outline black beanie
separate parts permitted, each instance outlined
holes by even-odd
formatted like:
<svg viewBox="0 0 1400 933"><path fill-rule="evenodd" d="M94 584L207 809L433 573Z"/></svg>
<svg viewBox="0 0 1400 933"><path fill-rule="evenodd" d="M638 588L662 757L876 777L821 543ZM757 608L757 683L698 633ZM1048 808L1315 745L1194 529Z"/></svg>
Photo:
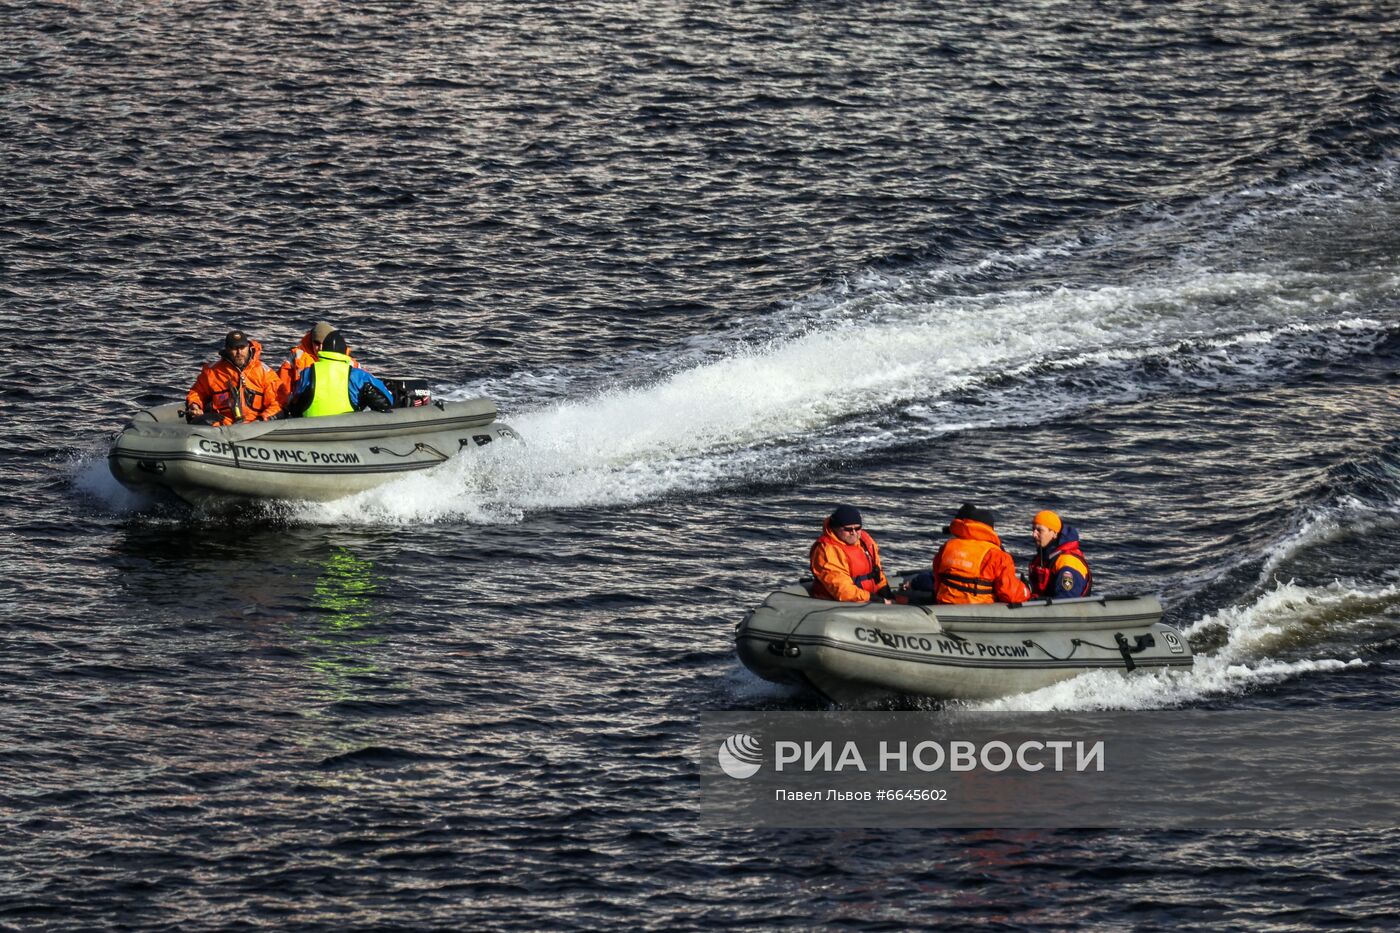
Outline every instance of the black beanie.
<svg viewBox="0 0 1400 933"><path fill-rule="evenodd" d="M832 529L848 525L856 525L863 524L861 514L855 507L848 505L839 505L828 518Z"/></svg>
<svg viewBox="0 0 1400 933"><path fill-rule="evenodd" d="M347 347L346 341L339 331L333 331L324 338L322 345L322 350L342 354L346 353Z"/></svg>
<svg viewBox="0 0 1400 933"><path fill-rule="evenodd" d="M955 516L953 520L969 520L983 523L994 528L995 524L995 517L993 512L982 508L972 503L964 503ZM951 533L951 525L944 529L944 533Z"/></svg>
<svg viewBox="0 0 1400 933"><path fill-rule="evenodd" d="M226 351L249 345L249 341L245 334L240 330L232 330L225 336L223 347Z"/></svg>

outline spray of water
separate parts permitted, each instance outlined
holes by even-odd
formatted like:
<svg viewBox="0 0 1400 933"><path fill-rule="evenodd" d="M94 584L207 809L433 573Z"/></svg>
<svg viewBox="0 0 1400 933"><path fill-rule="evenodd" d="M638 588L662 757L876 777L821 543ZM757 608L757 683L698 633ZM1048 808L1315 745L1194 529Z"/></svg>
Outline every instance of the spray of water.
<svg viewBox="0 0 1400 933"><path fill-rule="evenodd" d="M1273 325L1182 339L1189 325L1201 328L1184 293L1202 288L1198 281L1183 289L1168 314L1164 287L1041 295L998 295L911 309L903 320L877 324L846 324L760 345L739 345L727 356L636 385L617 387L518 414L509 420L528 441L525 447L446 465L432 473L391 484L345 504L350 507L303 510L306 521L510 520L528 510L633 503L775 475L796 475L829 457L863 455L970 427L1014 423L1083 408L1088 398L1103 402L1264 378L1302 358L1336 352L1339 345L1373 346L1386 332L1386 324L1366 318L1302 323L1286 312ZM1049 346L1040 331L1013 325L1026 315L1050 327L1056 342ZM1247 293L1232 292L1234 304L1252 303L1263 285L1250 278ZM1087 375L1078 382L1061 378L1067 368Z"/></svg>
<svg viewBox="0 0 1400 933"><path fill-rule="evenodd" d="M1379 587L1336 581L1325 586L1312 588L1283 583L1246 606L1224 608L1199 619L1185 631L1194 643L1224 639L1222 646L1209 654L1198 654L1191 670L1125 676L1120 672L1093 672L1047 688L983 704L977 708L1007 710L1148 709L1177 707L1217 696L1236 695L1288 679L1363 666L1367 663L1351 654L1328 658L1305 657L1321 645L1359 641L1376 631L1397 628L1396 611L1400 604L1400 586Z"/></svg>

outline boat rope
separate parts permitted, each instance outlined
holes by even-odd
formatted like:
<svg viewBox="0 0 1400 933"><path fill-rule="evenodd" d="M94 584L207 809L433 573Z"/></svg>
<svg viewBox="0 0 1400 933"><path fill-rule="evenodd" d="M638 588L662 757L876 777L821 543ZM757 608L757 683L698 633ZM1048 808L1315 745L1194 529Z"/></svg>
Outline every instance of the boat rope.
<svg viewBox="0 0 1400 933"><path fill-rule="evenodd" d="M1070 660L1077 652L1079 646L1084 643L1080 639L1076 638L1072 640L1072 648L1070 652L1062 658L1055 655L1043 646L1031 639L1024 639L1021 644L1025 647L1032 647L1038 649L1053 660L1060 661Z"/></svg>
<svg viewBox="0 0 1400 933"><path fill-rule="evenodd" d="M956 642L967 643L968 639L949 629L943 628L940 632L930 633L936 636L946 636ZM927 607L923 607L930 617L936 621L936 616L931 609Z"/></svg>
<svg viewBox="0 0 1400 933"><path fill-rule="evenodd" d="M782 642L770 641L768 647L769 652L784 657L794 658L800 655L801 649L796 645L792 644L791 639L797 630L813 613L809 612L801 615L784 636Z"/></svg>
<svg viewBox="0 0 1400 933"><path fill-rule="evenodd" d="M1086 640L1073 639L1075 644L1083 643L1105 651L1117 651L1122 658L1127 672L1135 669L1137 665L1132 656L1156 645L1155 637L1150 633L1136 635L1132 646L1120 631L1114 634L1115 646L1100 645Z"/></svg>
<svg viewBox="0 0 1400 933"><path fill-rule="evenodd" d="M412 450L405 453L400 453L390 448L372 445L369 449L372 454L387 453L397 457L404 458L412 456L415 452L427 452L435 455L443 461L450 459L448 455L444 454L436 448L429 444L420 442L415 444Z"/></svg>

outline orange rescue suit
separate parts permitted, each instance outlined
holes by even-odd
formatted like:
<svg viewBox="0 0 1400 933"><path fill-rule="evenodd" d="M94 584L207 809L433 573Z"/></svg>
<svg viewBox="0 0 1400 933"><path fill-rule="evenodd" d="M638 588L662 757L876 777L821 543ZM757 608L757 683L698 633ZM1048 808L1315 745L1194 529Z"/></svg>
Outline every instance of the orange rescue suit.
<svg viewBox="0 0 1400 933"><path fill-rule="evenodd" d="M318 358L312 347L312 334L309 330L303 337L300 343L290 351L288 358L281 363L278 374L281 384L279 399L280 405L285 406L290 398L303 370L315 364ZM351 367L359 368L360 364L352 357L347 346L345 356L350 358Z"/></svg>
<svg viewBox="0 0 1400 933"><path fill-rule="evenodd" d="M251 349L248 363L240 370L222 353L214 363L205 365L191 390L186 395L186 406L219 415L214 424L218 426L269 419L280 412L281 385L277 375L261 361L261 345L256 341L249 341Z"/></svg>
<svg viewBox="0 0 1400 933"><path fill-rule="evenodd" d="M828 518L824 523L823 533L810 549L810 564L815 580L812 595L816 598L853 602L867 602L875 594L889 585L881 567L878 547L871 536L862 529L857 544L847 545L837 537Z"/></svg>
<svg viewBox="0 0 1400 933"><path fill-rule="evenodd" d="M935 602L939 604L987 604L995 602L1023 602L1030 598L1030 589L1017 577L1012 556L1003 549L999 537L989 525L969 519L954 519L949 530L955 536L942 546L933 561Z"/></svg>

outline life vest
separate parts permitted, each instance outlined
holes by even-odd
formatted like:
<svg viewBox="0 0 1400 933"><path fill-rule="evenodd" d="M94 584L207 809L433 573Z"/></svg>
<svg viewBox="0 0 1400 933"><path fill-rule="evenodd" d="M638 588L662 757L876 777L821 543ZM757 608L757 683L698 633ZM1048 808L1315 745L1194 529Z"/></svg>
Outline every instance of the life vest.
<svg viewBox="0 0 1400 933"><path fill-rule="evenodd" d="M235 423L243 421L243 404L245 388L244 374L242 370L238 370L236 379L232 385L225 383L224 388L213 393L211 400L211 407L214 413L230 419Z"/></svg>
<svg viewBox="0 0 1400 933"><path fill-rule="evenodd" d="M277 371L281 384L279 394L279 403L284 406L288 403L295 390L296 385L303 371L314 364L318 357L312 349L312 335L309 331L303 337L300 343L291 349L286 359L282 361ZM359 365L347 346L345 353L352 366L358 369Z"/></svg>
<svg viewBox="0 0 1400 933"><path fill-rule="evenodd" d="M935 602L941 604L978 604L995 602L994 589L996 579L982 575L982 568L990 551L999 549L993 542L955 537L946 542L938 554L933 567L936 584Z"/></svg>
<svg viewBox="0 0 1400 933"><path fill-rule="evenodd" d="M350 398L350 376L351 362L347 355L323 350L313 365L313 398L302 415L310 417L346 414L355 410Z"/></svg>
<svg viewBox="0 0 1400 933"><path fill-rule="evenodd" d="M873 595L880 589L880 581L883 576L878 560L874 543L869 534L861 530L857 544L848 544L833 535L830 536L844 553L846 562L854 584L861 589ZM836 595L828 593L820 580L816 580L814 596L818 598L835 599ZM830 547L831 543L823 538L814 543L809 551L809 562L819 547Z"/></svg>
<svg viewBox="0 0 1400 933"><path fill-rule="evenodd" d="M1092 584L1092 574L1085 560L1078 539L1061 544L1043 557L1039 551L1034 557L1028 569L1028 580L1034 597L1039 598L1050 596L1053 579L1062 565L1062 558L1074 558L1079 565L1075 570L1082 568L1085 585L1081 596L1091 596Z"/></svg>
<svg viewBox="0 0 1400 933"><path fill-rule="evenodd" d="M250 371L261 364L252 359L240 370L229 361L223 360L209 368L209 384L212 389L209 407L213 412L236 423L251 420L268 408L276 393L268 391L268 386L253 383L249 378Z"/></svg>
<svg viewBox="0 0 1400 933"><path fill-rule="evenodd" d="M314 364L318 358L318 353L311 350L308 343L309 335L301 343L291 349L286 360L281 365L281 375L293 385L304 369ZM360 365L347 348L345 355L352 367L359 368Z"/></svg>
<svg viewBox="0 0 1400 933"><path fill-rule="evenodd" d="M316 355L298 346L292 349L289 356L290 366L293 382L306 367L313 365L317 359Z"/></svg>

